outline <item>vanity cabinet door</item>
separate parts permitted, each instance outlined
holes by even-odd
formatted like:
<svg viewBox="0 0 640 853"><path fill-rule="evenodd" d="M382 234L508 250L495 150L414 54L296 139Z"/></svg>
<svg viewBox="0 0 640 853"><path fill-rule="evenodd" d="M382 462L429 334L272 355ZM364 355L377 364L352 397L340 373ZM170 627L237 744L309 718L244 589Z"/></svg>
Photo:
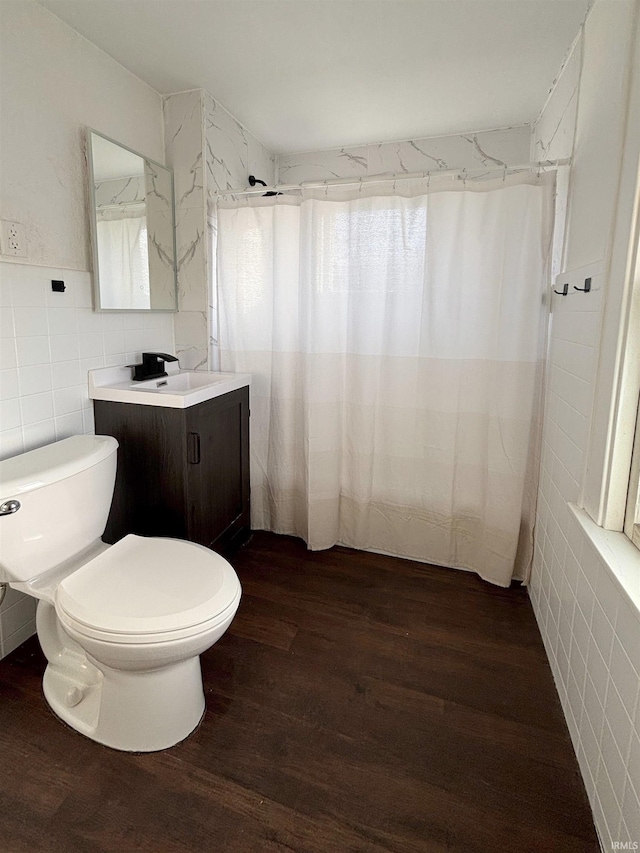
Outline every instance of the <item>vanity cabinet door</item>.
<svg viewBox="0 0 640 853"><path fill-rule="evenodd" d="M188 539L212 548L228 556L250 536L249 444L249 389L243 388L186 409L178 409L94 400L96 433L114 436L119 442L117 474L113 502L103 540L111 544L130 533Z"/></svg>
<svg viewBox="0 0 640 853"><path fill-rule="evenodd" d="M186 446L187 459L186 512L189 539L222 552L226 551L235 539L247 534L249 529L249 401L248 388L243 388L185 410Z"/></svg>
<svg viewBox="0 0 640 853"><path fill-rule="evenodd" d="M187 532L184 509L185 504L184 483L184 416L182 410L142 405L94 400L95 434L112 435L119 443L115 488L108 521L102 539L111 545L130 533L146 536L163 536L173 538L186 538Z"/></svg>

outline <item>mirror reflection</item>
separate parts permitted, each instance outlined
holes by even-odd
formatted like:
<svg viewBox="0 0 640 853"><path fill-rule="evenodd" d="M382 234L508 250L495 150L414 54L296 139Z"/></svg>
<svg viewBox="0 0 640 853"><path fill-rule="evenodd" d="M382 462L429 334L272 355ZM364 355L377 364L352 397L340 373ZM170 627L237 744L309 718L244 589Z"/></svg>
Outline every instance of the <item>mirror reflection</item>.
<svg viewBox="0 0 640 853"><path fill-rule="evenodd" d="M176 311L175 234L174 222L173 179L172 171L91 130L88 135L94 264L95 302L97 310L133 310Z"/></svg>

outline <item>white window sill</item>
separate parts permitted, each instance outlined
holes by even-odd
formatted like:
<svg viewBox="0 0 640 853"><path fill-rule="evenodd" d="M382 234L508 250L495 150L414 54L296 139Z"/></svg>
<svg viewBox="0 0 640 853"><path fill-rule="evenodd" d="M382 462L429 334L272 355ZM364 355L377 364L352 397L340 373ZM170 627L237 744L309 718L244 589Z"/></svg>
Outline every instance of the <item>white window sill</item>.
<svg viewBox="0 0 640 853"><path fill-rule="evenodd" d="M574 504L570 503L569 507L581 527L609 569L617 585L640 614L640 550L636 548L624 533L616 531L606 530L598 526L585 511Z"/></svg>

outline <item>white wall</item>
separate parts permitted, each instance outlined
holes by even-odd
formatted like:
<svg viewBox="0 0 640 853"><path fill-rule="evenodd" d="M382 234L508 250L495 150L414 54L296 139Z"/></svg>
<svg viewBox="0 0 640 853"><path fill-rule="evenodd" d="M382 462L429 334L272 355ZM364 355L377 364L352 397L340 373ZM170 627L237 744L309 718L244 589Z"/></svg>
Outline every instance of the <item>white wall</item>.
<svg viewBox="0 0 640 853"><path fill-rule="evenodd" d="M108 56L32 0L2 0L0 10L0 219L16 221L26 225L30 263L80 270L90 270L89 232L86 211L86 184L84 154L84 126L91 127L160 162L164 162L163 128L160 96Z"/></svg>
<svg viewBox="0 0 640 853"><path fill-rule="evenodd" d="M0 5L0 216L26 225L28 256L23 263L0 257L0 459L78 432L93 432L92 408L87 395L87 369L139 359L142 349L173 350L172 315L96 314L91 309L92 303L83 129L87 125L159 161L164 161L162 108L159 95L32 0L4 0ZM0 655L5 655L33 632L34 601L11 591L0 610ZM63 293L52 293L50 281L64 278L68 289Z"/></svg>
<svg viewBox="0 0 640 853"><path fill-rule="evenodd" d="M621 161L634 10L634 3L623 0L598 0L585 24L583 40L566 67L534 131L534 152L563 157L575 133L564 269L576 273L569 276L570 296L553 296L548 379L534 564L530 592L604 850L610 850L612 842L640 841L640 613L611 570L610 562L596 545L586 516L575 515L567 503L580 503L592 417L603 307L621 282L605 281L605 260L609 246ZM586 295L573 290L588 274L593 277L593 291ZM582 63L577 100L575 94L581 49Z"/></svg>

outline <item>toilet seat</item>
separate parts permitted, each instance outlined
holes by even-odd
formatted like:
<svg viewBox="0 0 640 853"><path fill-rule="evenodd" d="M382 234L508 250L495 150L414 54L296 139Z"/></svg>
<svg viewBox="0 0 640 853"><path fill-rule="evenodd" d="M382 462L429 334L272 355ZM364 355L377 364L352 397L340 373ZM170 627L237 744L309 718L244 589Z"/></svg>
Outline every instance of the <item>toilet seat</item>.
<svg viewBox="0 0 640 853"><path fill-rule="evenodd" d="M56 590L55 609L60 621L78 634L107 642L123 644L159 643L197 635L228 619L229 612L235 612L241 592L240 584L231 566L218 554L202 546L181 540L143 537L130 534L61 581Z"/></svg>

